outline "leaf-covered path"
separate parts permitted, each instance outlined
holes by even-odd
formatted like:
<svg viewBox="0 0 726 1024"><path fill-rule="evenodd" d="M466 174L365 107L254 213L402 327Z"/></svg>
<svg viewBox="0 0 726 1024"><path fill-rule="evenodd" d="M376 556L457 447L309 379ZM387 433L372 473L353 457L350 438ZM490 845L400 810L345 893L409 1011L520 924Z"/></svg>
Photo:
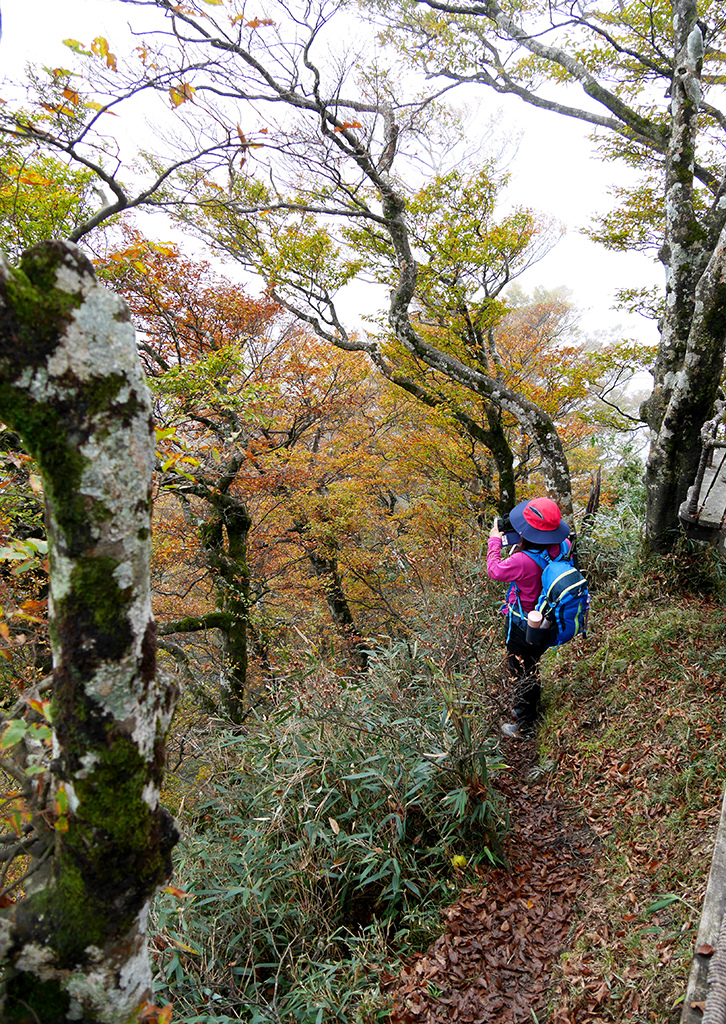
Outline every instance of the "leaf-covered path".
<svg viewBox="0 0 726 1024"><path fill-rule="evenodd" d="M512 773L500 786L511 813L511 829L504 846L511 870L499 869L485 873L482 886L470 887L444 914L445 931L426 953L416 956L391 984L394 993L393 1024L415 1024L513 1022L533 1021L545 1011L552 979L552 969L571 929L574 902L585 895L590 878L590 861L597 847L597 837L574 818L572 809L550 793L545 783L529 781L534 745L522 743L509 753Z"/></svg>

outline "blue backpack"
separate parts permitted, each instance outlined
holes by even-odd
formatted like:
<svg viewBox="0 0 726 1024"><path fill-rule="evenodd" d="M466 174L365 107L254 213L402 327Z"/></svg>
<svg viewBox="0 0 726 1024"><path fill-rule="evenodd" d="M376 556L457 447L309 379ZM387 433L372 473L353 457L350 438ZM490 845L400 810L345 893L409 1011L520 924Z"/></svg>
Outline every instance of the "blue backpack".
<svg viewBox="0 0 726 1024"><path fill-rule="evenodd" d="M545 551L526 550L524 553L534 560L542 569L542 589L535 608L542 612L543 616L556 626L556 638L551 641L550 646L558 646L567 642L577 635L586 632L590 601L590 596L586 580L568 556L570 550L569 543L565 542L560 546L560 554L554 559Z"/></svg>

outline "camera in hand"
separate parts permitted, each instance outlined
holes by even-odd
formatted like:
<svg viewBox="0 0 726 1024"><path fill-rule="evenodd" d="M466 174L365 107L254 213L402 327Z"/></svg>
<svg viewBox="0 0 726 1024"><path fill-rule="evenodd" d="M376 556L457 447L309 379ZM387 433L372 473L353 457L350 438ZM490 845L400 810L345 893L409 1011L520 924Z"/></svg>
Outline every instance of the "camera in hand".
<svg viewBox="0 0 726 1024"><path fill-rule="evenodd" d="M519 535L514 529L508 516L497 518L497 526L502 536L502 542L503 546L512 546L517 544L521 539Z"/></svg>

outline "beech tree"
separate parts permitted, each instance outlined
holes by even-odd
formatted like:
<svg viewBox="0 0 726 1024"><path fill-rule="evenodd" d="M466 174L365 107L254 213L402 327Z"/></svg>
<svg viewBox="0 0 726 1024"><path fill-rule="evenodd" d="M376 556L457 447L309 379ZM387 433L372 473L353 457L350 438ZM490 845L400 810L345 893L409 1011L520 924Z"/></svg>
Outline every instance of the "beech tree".
<svg viewBox="0 0 726 1024"><path fill-rule="evenodd" d="M174 0L121 0L164 16L157 31L137 48L135 62L118 62L105 39L74 47L94 69L92 94L85 96L62 68L52 71L45 98L31 113L2 110L2 129L16 141L48 146L98 173L116 198L73 233L75 237L124 207L148 203L186 209L186 220L209 232L212 243L264 274L278 300L334 345L365 352L384 374L397 374L380 336L357 337L335 294L361 273L361 259L334 228L348 222L385 240L398 273L386 316L388 328L408 355L515 417L541 451L547 489L570 510L569 466L551 420L482 368L469 365L424 334L412 316L420 287L419 260L407 209L409 195L402 178L416 178L410 158L425 151L416 141L436 131L436 99L455 86L476 83L514 95L540 109L579 119L594 129L608 157L620 157L644 170L647 179L627 203L618 230L606 224L602 232L613 244L642 246L651 212L664 223L659 251L667 272L653 394L642 409L653 434L647 469L648 502L647 533L652 548L667 549L677 536L678 510L698 462L700 425L709 417L723 362L723 163L720 140L725 120L711 88L719 84L725 19L717 0L654 0L599 14L571 4L539 0L523 8L490 0L463 3L379 4L407 58L422 66L430 86L426 95L399 95L392 76L358 58L331 63L327 42L333 10L322 6L297 13L272 6L263 16L239 2L175 4ZM173 157L152 159L143 186L130 191L97 155L102 119L124 99L143 92L165 96L188 143ZM579 107L560 89L562 82L581 86L588 100Z"/></svg>
<svg viewBox="0 0 726 1024"><path fill-rule="evenodd" d="M88 227L128 206L144 202L162 205L206 235L210 243L264 276L274 298L329 342L347 351L363 351L390 380L399 373L378 331L363 338L335 294L362 271L361 258L334 225L354 225L384 239L397 274L387 315L387 330L410 357L516 417L541 452L545 484L571 516L571 490L567 460L551 418L480 365L469 364L420 330L411 314L417 300L418 265L406 209L409 192L401 183L421 138L431 134L436 96L398 96L388 76L360 67L331 64L324 40L334 11L323 4L296 15L283 5L261 17L240 3L179 5L163 0L143 7L157 8L166 21L138 47L133 60L110 59L108 42L96 39L89 50L79 43L72 47L87 57L94 90L84 95L60 68L51 71L46 88L57 96L56 103L41 100L42 121L9 110L0 114L3 129L16 139L41 143L102 172L117 199L88 222ZM165 160L161 153L149 162L148 186L131 194L91 149L107 112L118 110L121 99L145 92L160 94L172 105L180 134L189 137L188 148Z"/></svg>
<svg viewBox="0 0 726 1024"><path fill-rule="evenodd" d="M191 586L189 556L165 560L158 587L165 593L158 629L163 648L181 634L216 630L221 638L221 704L226 715L238 723L249 710L248 647L260 647L252 616L257 601L269 596L270 584L262 565L261 545L252 538L253 579L250 572L249 537L256 514L277 524L277 536L268 544L280 545L283 534L299 560L301 548L336 628L356 663L364 662L363 644L346 596L338 563L330 493L349 471L341 443L346 419L356 419L370 394L364 367L356 376L339 365L346 359L290 323L290 318L268 296L253 297L204 263L183 257L175 245L155 243L128 227L124 232L126 244L106 255L103 273L127 300L140 334L139 348L152 390L160 433L160 489L165 498L159 524L165 529L170 496L182 504L185 516L165 530L165 548L173 532L197 533L201 548L187 538L187 554L201 549L213 589L213 611L199 581ZM362 437L370 445L371 433L367 422ZM261 497L268 492L272 501L261 507ZM180 614L178 599L183 594L185 612Z"/></svg>
<svg viewBox="0 0 726 1024"><path fill-rule="evenodd" d="M623 204L619 212L605 219L596 235L615 249L654 247L665 268L665 295L659 306L661 339L653 369L654 390L641 409L652 438L646 471L648 540L655 550L668 550L678 534L679 510L699 464L701 425L710 418L720 381L726 340L726 290L723 283L726 240L726 165L722 154L726 117L720 95L726 33L723 5L713 0L658 0L589 10L583 5L549 0L522 5L486 0L459 3L446 0L424 0L416 6L384 2L375 7L391 20L392 34L411 60L442 81L481 84L500 94L510 94L547 114L575 118L590 126L603 154L641 169L644 177L636 189L619 189ZM578 105L572 90L562 92L561 85L578 86L585 95Z"/></svg>
<svg viewBox="0 0 726 1024"><path fill-rule="evenodd" d="M188 580L184 581L184 608L166 605L157 629L161 638L216 629L220 638L219 694L222 712L233 722L240 723L249 709L248 675L250 592L246 542L252 521L237 479L245 459L244 439L249 430L248 404L255 391L255 365L261 351L272 344L271 335L281 310L265 296L256 300L217 276L206 263L184 259L174 245L151 242L134 229L124 229L124 245L110 251L104 260L102 274L127 301L139 333L139 351L154 397L156 420L159 425L160 491L182 503L185 513L181 527L198 537L211 581L214 608L190 606ZM177 654L179 649L166 638L160 643ZM165 568L172 587L173 567ZM170 588L162 578L164 592Z"/></svg>
<svg viewBox="0 0 726 1024"><path fill-rule="evenodd" d="M150 398L141 370L126 306L96 280L92 265L72 243L46 242L26 251L17 270L0 267L0 418L20 435L41 469L50 560L50 633L53 656L50 704L37 692L26 693L2 732L2 770L13 778L18 790L3 805L0 937L0 1015L4 1021L58 1023L73 1020L123 1024L150 998L151 974L146 945L146 920L151 896L169 876L177 829L159 801L164 762L164 738L175 703L176 691L157 674L155 630L149 592L150 528L154 430ZM32 709L30 721L20 716L26 704Z"/></svg>

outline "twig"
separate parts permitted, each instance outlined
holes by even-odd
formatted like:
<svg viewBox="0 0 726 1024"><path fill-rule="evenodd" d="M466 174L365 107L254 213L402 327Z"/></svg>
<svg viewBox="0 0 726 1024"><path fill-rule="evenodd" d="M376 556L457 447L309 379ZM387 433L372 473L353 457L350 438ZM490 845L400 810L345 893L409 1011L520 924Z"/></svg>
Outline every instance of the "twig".
<svg viewBox="0 0 726 1024"><path fill-rule="evenodd" d="M9 759L5 757L0 757L0 768L13 778L17 782L21 785L24 793L32 792L32 788L30 784L28 776Z"/></svg>
<svg viewBox="0 0 726 1024"><path fill-rule="evenodd" d="M35 864L31 865L27 872L5 887L0 892L0 899L1 899L39 870L42 865L48 860L52 853L52 849L48 847ZM2 874L5 875L9 864Z"/></svg>

